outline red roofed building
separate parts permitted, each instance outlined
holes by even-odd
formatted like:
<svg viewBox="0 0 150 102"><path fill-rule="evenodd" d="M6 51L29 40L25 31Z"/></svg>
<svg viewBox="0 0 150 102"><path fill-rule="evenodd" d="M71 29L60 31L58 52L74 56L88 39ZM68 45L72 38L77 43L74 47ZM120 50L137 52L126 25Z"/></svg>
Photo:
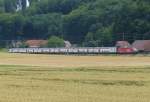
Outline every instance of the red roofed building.
<svg viewBox="0 0 150 102"><path fill-rule="evenodd" d="M128 41L117 41L116 46L120 48L131 48L131 46Z"/></svg>
<svg viewBox="0 0 150 102"><path fill-rule="evenodd" d="M48 42L47 40L28 40L24 43L26 44L31 48L38 48L46 45Z"/></svg>
<svg viewBox="0 0 150 102"><path fill-rule="evenodd" d="M136 40L132 45L133 47L140 51L144 51L149 52L150 50L150 40Z"/></svg>

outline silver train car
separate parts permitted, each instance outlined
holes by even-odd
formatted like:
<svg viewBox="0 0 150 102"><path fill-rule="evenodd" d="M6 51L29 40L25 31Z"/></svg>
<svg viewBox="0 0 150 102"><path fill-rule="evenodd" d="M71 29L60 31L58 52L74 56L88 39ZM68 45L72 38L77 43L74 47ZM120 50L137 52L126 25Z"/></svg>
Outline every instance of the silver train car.
<svg viewBox="0 0 150 102"><path fill-rule="evenodd" d="M92 48L88 47L79 47L77 48L10 48L8 52L11 53L23 53L38 54L104 54L110 53L114 54L112 53L117 53L117 47L96 47Z"/></svg>

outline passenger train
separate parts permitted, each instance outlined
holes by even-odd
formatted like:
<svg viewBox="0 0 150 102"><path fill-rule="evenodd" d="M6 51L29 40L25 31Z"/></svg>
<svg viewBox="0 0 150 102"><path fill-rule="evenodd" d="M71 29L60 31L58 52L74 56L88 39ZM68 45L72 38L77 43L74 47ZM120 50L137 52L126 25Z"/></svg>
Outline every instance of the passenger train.
<svg viewBox="0 0 150 102"><path fill-rule="evenodd" d="M75 48L10 48L9 51L11 53L23 53L38 54L128 54L137 53L138 51L134 48L125 48L109 47L79 47Z"/></svg>

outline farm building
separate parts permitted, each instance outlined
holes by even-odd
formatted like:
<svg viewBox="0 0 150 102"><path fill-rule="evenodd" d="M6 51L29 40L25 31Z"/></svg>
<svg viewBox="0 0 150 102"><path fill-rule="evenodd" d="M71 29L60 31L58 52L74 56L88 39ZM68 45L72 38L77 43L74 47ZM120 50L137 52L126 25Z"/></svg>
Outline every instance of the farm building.
<svg viewBox="0 0 150 102"><path fill-rule="evenodd" d="M64 41L65 47L67 48L71 48L72 46L70 42L68 41Z"/></svg>
<svg viewBox="0 0 150 102"><path fill-rule="evenodd" d="M129 42L127 41L117 41L116 46L116 47L121 48L131 48L131 46Z"/></svg>
<svg viewBox="0 0 150 102"><path fill-rule="evenodd" d="M45 46L46 45L48 41L46 40L27 40L25 43L31 48L38 48L42 46Z"/></svg>
<svg viewBox="0 0 150 102"><path fill-rule="evenodd" d="M24 43L26 44L31 48L39 48L47 45L48 41L46 40L28 40ZM70 48L72 46L70 42L68 41L64 41L64 42L66 48Z"/></svg>
<svg viewBox="0 0 150 102"><path fill-rule="evenodd" d="M140 51L142 51L149 52L150 50L150 40L136 40L132 45L133 47Z"/></svg>

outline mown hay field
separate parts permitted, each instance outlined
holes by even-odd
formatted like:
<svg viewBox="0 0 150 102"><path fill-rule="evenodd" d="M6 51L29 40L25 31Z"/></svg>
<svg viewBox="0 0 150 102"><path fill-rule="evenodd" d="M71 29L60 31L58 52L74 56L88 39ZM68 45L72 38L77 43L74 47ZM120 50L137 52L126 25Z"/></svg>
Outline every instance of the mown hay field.
<svg viewBox="0 0 150 102"><path fill-rule="evenodd" d="M0 102L149 102L150 98L150 57L138 56L78 56L74 56L52 55L45 55L23 54L18 54L0 53Z"/></svg>

